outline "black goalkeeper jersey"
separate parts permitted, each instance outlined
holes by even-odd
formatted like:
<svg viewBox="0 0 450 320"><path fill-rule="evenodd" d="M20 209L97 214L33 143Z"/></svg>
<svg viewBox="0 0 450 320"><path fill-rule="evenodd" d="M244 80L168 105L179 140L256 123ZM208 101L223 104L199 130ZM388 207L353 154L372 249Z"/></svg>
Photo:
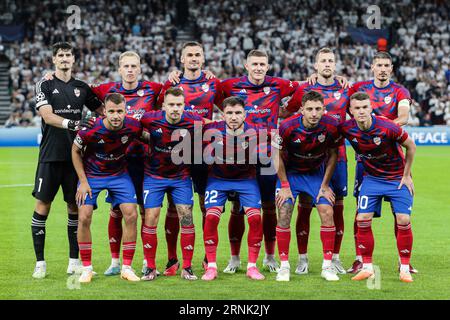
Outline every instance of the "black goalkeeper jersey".
<svg viewBox="0 0 450 320"><path fill-rule="evenodd" d="M102 103L96 96L85 82L72 78L67 82L62 81L54 76L53 80L42 80L36 84L36 110L45 105L52 105L53 113L59 116L71 120L81 120L83 107L84 105L92 111L96 110ZM47 125L42 118L42 138L40 146L39 162L71 161L71 149L73 141L76 135L76 132Z"/></svg>

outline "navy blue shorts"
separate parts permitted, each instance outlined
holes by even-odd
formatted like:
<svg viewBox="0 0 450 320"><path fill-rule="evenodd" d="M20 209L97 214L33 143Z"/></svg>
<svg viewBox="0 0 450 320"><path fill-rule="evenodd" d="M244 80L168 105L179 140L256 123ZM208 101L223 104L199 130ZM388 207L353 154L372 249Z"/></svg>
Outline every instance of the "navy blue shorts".
<svg viewBox="0 0 450 320"><path fill-rule="evenodd" d="M295 200L300 193L309 195L312 199L312 205L320 205L322 204L331 206L331 204L328 200L323 197L319 198L319 202L316 202L316 199L319 194L324 175L324 168L323 166L318 169L308 173L287 172L287 176L293 196ZM276 186L276 193L278 193L281 188L281 184L278 178ZM290 198L288 201L293 204Z"/></svg>
<svg viewBox="0 0 450 320"><path fill-rule="evenodd" d="M205 195L205 207L208 208L219 206L224 206L230 193L234 193L239 199L241 207L257 208L261 208L261 199L258 185L256 179L222 179L211 177L208 180Z"/></svg>
<svg viewBox="0 0 450 320"><path fill-rule="evenodd" d="M411 214L413 202L413 197L406 186L402 186L402 188L398 189L401 180L389 180L369 175L365 175L358 197L358 213L369 213L374 212L376 216L381 216L381 208L383 197L388 198L390 201L393 212L404 214Z"/></svg>
<svg viewBox="0 0 450 320"><path fill-rule="evenodd" d="M171 194L174 205L193 205L193 201L192 182L191 178L185 179L172 179L156 178L145 175L144 180L143 191L144 209L162 207L164 196L166 192Z"/></svg>
<svg viewBox="0 0 450 320"><path fill-rule="evenodd" d="M92 198L88 195L86 196L85 203L87 205L93 205L95 210L97 207L97 200L98 196L101 191L106 189L110 200L113 206L116 207L123 203L137 203L137 199L134 187L130 176L126 173L119 176L95 177L88 177L87 179L92 191Z"/></svg>

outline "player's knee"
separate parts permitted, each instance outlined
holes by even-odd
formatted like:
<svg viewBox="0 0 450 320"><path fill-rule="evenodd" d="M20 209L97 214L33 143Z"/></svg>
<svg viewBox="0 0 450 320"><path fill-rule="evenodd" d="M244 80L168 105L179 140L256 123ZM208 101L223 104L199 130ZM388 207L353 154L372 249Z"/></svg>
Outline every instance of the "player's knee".
<svg viewBox="0 0 450 320"><path fill-rule="evenodd" d="M92 219L92 216L86 213L82 213L80 212L78 220L80 226L85 227L90 227Z"/></svg>
<svg viewBox="0 0 450 320"><path fill-rule="evenodd" d="M409 223L410 223L410 216L406 214L397 214L396 217L396 221L398 225L405 225Z"/></svg>
<svg viewBox="0 0 450 320"><path fill-rule="evenodd" d="M112 208L111 206L110 211L110 216L117 218L121 218L123 216L121 211L120 208Z"/></svg>
<svg viewBox="0 0 450 320"><path fill-rule="evenodd" d="M318 208L322 224L322 225L327 226L332 226L334 225L333 212L333 208L330 206L320 206L320 208Z"/></svg>
<svg viewBox="0 0 450 320"><path fill-rule="evenodd" d="M373 213L358 213L356 216L356 221L360 221L372 219L373 215Z"/></svg>
<svg viewBox="0 0 450 320"><path fill-rule="evenodd" d="M73 214L78 214L78 206L74 203L67 203L67 207L68 213Z"/></svg>
<svg viewBox="0 0 450 320"><path fill-rule="evenodd" d="M51 206L51 202L44 202L40 200L37 200L36 203L35 207L35 211L41 215L45 216L49 214Z"/></svg>

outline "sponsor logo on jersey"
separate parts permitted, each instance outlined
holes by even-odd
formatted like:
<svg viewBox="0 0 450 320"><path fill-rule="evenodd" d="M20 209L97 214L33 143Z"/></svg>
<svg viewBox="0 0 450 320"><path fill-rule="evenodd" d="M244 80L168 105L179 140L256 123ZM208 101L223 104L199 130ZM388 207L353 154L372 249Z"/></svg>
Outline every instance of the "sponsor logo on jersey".
<svg viewBox="0 0 450 320"><path fill-rule="evenodd" d="M162 134L163 132L161 128L160 128L155 131L156 132Z"/></svg>
<svg viewBox="0 0 450 320"><path fill-rule="evenodd" d="M209 85L205 83L206 84L203 84L201 88L202 88L202 89L205 93L209 91Z"/></svg>
<svg viewBox="0 0 450 320"><path fill-rule="evenodd" d="M238 92L241 93L246 94L247 93L246 89L243 89Z"/></svg>
<svg viewBox="0 0 450 320"><path fill-rule="evenodd" d="M355 138L353 138L352 141L356 143L358 143L358 140Z"/></svg>
<svg viewBox="0 0 450 320"><path fill-rule="evenodd" d="M333 95L336 100L339 100L341 97L341 93L339 91L335 91Z"/></svg>
<svg viewBox="0 0 450 320"><path fill-rule="evenodd" d="M57 88L55 88L52 93L53 94L59 94L59 90L58 92Z"/></svg>
<svg viewBox="0 0 450 320"><path fill-rule="evenodd" d="M144 95L144 90L141 89L137 91L137 95L141 97Z"/></svg>
<svg viewBox="0 0 450 320"><path fill-rule="evenodd" d="M123 136L121 139L122 144L126 144L127 143L129 139L128 136Z"/></svg>
<svg viewBox="0 0 450 320"><path fill-rule="evenodd" d="M387 104L389 104L392 100L393 99L389 96L387 96L384 98L384 102Z"/></svg>
<svg viewBox="0 0 450 320"><path fill-rule="evenodd" d="M97 142L100 144L104 144L105 143L103 139L102 139Z"/></svg>
<svg viewBox="0 0 450 320"><path fill-rule="evenodd" d="M77 88L75 88L74 91L75 96L78 97L80 96L80 90Z"/></svg>
<svg viewBox="0 0 450 320"><path fill-rule="evenodd" d="M293 142L295 143L301 143L301 139L299 137L298 139Z"/></svg>
<svg viewBox="0 0 450 320"><path fill-rule="evenodd" d="M270 92L270 87L264 87L263 90L266 95L268 95Z"/></svg>
<svg viewBox="0 0 450 320"><path fill-rule="evenodd" d="M318 137L319 142L322 143L325 141L325 136L322 132Z"/></svg>
<svg viewBox="0 0 450 320"><path fill-rule="evenodd" d="M373 141L376 145L380 145L381 141L381 138L379 137L375 137L374 136Z"/></svg>

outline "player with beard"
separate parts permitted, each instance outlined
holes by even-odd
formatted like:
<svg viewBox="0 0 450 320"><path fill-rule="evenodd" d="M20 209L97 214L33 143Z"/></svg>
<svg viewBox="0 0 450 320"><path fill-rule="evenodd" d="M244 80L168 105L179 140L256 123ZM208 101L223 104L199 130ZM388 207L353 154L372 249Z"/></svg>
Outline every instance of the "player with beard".
<svg viewBox="0 0 450 320"><path fill-rule="evenodd" d="M392 81L391 77L393 70L392 58L388 52L379 52L374 56L371 68L375 79L355 83L351 89L351 93L356 92L365 92L370 96L371 106L375 115L386 117L402 127L407 124L408 120L411 100L409 91L401 85ZM362 257L356 244L357 226L356 216L355 215L354 230L356 258L352 266L347 272L356 273L362 268ZM363 178L364 168L361 159L357 159L357 164L355 178L354 196L357 198ZM398 233L397 223L395 221L394 226L394 231L396 238ZM411 266L410 273L419 273L416 269ZM389 201L389 197L385 197L385 201Z"/></svg>
<svg viewBox="0 0 450 320"><path fill-rule="evenodd" d="M214 105L221 106L222 98L220 87L220 80L211 76L211 74L202 70L205 60L203 48L201 44L197 42L187 42L182 45L181 57L180 61L184 68L182 73L174 72L169 76L169 80L164 85L158 101L158 106L163 104L166 90L173 87L182 88L185 98L185 111L211 120L213 115ZM179 222L177 212L171 197L167 197L169 205L167 210L165 222L165 231L168 250L168 261L163 275L174 276L179 268L179 264L177 254L177 244L179 229ZM202 213L202 226L203 226L206 213L204 202L207 177L207 168L205 165L192 162L192 179L195 193L199 195L199 203ZM204 265L207 263L205 258Z"/></svg>
<svg viewBox="0 0 450 320"><path fill-rule="evenodd" d="M320 93L323 97L327 115L332 117L340 123L344 122L346 118L349 101L349 89L340 84L335 78L336 62L335 55L330 48L325 47L320 49L316 54L314 67L317 73L317 82L314 84L304 83L299 86L287 105L283 114L284 117L291 113L296 112L301 108L303 96L310 91L315 91ZM334 266L339 274L345 274L346 272L340 260L339 255L344 232L344 202L343 198L347 195L347 182L348 178L347 167L347 158L345 145L341 145L338 149L338 157L335 171L330 183L333 190L335 192L336 200L333 207L333 215L336 231L334 249L332 262ZM310 216L312 209L310 203L299 201L298 208L298 213L296 225L296 232L299 258L297 267L295 273L300 274L307 274L309 267L307 252L310 224Z"/></svg>

